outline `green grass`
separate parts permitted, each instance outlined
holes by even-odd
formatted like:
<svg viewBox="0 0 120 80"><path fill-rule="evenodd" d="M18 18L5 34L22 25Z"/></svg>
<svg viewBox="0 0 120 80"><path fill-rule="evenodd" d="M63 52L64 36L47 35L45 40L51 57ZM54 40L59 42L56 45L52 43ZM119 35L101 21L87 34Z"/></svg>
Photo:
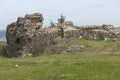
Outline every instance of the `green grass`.
<svg viewBox="0 0 120 80"><path fill-rule="evenodd" d="M9 58L1 56L0 57L0 80L120 80L120 42L116 41L102 41L92 40L88 40L80 39L82 40L74 39L74 43L72 44L77 44L85 46L88 46L84 49L86 49L89 51L74 53L56 54L53 55L45 54L35 57L17 58ZM64 43L61 44L64 45ZM97 50L97 51L94 50L98 49ZM18 65L17 67L15 66Z"/></svg>
<svg viewBox="0 0 120 80"><path fill-rule="evenodd" d="M120 41L110 41L96 40L92 40L78 39L75 38L71 39L72 40L68 43L64 42L64 41L57 44L59 46L63 46L67 47L75 45L77 45L81 46L82 49L80 50L83 52L103 52L101 53L108 52L113 52L120 53Z"/></svg>
<svg viewBox="0 0 120 80"><path fill-rule="evenodd" d="M68 54L50 55L42 55L38 57L17 58L12 59L1 57L0 60L0 80L119 80L120 78L120 54L113 53L101 54L103 53L96 54L98 53L77 53L73 54ZM18 65L18 67L15 67L15 65Z"/></svg>

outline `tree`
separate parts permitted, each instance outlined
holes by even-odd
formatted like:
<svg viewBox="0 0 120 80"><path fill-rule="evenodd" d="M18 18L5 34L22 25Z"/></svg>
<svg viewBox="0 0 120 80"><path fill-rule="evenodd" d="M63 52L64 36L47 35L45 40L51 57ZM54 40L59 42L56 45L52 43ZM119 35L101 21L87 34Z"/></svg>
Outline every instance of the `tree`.
<svg viewBox="0 0 120 80"><path fill-rule="evenodd" d="M62 13L59 19L58 17L58 23L61 30L58 32L59 36L61 36L61 38L64 38L64 34L63 25L65 21L65 16L63 16Z"/></svg>
<svg viewBox="0 0 120 80"><path fill-rule="evenodd" d="M55 24L51 19L50 24L50 28L53 27L55 27Z"/></svg>
<svg viewBox="0 0 120 80"><path fill-rule="evenodd" d="M65 20L65 15L64 17L61 13L60 18L58 18L58 23L62 25L63 24Z"/></svg>

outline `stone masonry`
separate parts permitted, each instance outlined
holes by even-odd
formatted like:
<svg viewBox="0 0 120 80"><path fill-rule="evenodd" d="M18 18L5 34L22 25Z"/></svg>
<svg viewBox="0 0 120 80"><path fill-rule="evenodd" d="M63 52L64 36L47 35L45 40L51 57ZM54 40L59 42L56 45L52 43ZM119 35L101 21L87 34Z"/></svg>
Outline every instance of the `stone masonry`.
<svg viewBox="0 0 120 80"><path fill-rule="evenodd" d="M42 27L43 22L43 18L42 14L38 13L35 13L31 15L28 14L23 17L19 17L16 22L14 22L8 25L7 28L6 32L7 44L8 45L7 48L7 55L10 57L26 56L37 55L35 54L38 53L38 52L37 50L36 53L34 53L35 51L34 51L35 49L34 48L38 49L36 48L40 46L33 45L36 44L38 45L38 43L41 44L46 40L42 40L45 38L41 38L43 35L41 31L40 30L41 26ZM38 39L39 37L39 41ZM39 48L38 50L40 50ZM42 50L42 47L41 48Z"/></svg>
<svg viewBox="0 0 120 80"><path fill-rule="evenodd" d="M100 26L96 25L90 26L75 26L72 21L66 21L62 26L56 25L55 27L43 29L42 26L43 22L43 18L42 14L38 13L33 13L35 14L28 14L23 17L19 17L16 22L14 22L8 25L6 30L7 46L7 55L10 57L16 57L23 56L21 57L30 56L38 55L44 52L45 48L50 45L57 43L58 39L63 38L67 39L74 38L81 38L97 40L109 40L120 41L120 31L113 26L111 25L104 25ZM62 34L62 38L61 36Z"/></svg>

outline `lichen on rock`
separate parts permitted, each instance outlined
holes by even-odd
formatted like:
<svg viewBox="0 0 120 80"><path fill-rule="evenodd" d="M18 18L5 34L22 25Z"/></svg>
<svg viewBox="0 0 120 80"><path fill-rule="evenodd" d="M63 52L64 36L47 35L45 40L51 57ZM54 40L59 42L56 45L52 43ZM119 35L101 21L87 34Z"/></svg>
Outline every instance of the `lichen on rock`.
<svg viewBox="0 0 120 80"><path fill-rule="evenodd" d="M42 14L38 13L33 13L35 14L28 14L23 17L19 17L16 22L14 22L8 25L7 28L6 32L7 44L8 45L7 48L7 54L9 57L13 57L24 56L33 55L37 53L38 52L34 53L31 53L32 49L32 48L35 49L32 47L36 42L37 41L38 41L36 37L35 39L36 33L43 33L39 31L41 30L40 29L42 26L43 22L43 18ZM39 36L42 35L43 34L39 34ZM37 37L39 38L41 37L39 37Z"/></svg>

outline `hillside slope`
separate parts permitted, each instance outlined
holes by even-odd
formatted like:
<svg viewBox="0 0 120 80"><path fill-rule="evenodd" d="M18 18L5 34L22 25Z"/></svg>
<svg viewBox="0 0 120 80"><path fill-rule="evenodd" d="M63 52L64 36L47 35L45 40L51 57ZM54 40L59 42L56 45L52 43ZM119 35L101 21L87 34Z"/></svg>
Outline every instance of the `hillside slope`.
<svg viewBox="0 0 120 80"><path fill-rule="evenodd" d="M5 40L6 31L4 30L0 30L0 40Z"/></svg>
<svg viewBox="0 0 120 80"><path fill-rule="evenodd" d="M50 45L46 48L46 53L53 54L65 53L69 53L84 52L115 52L119 53L120 51L120 41L111 41L97 40L89 40L83 39L73 38L70 38L66 39L58 40L58 43L56 40L56 44L54 41L54 44Z"/></svg>
<svg viewBox="0 0 120 80"><path fill-rule="evenodd" d="M119 80L120 78L119 74L120 70L119 67L120 69L120 42L118 41L104 41L94 40L76 39L71 39L71 41L68 41L69 43L62 41L53 45L46 49L52 50L56 53L56 51L54 51L56 49L55 46L58 47L62 46L70 48L70 47L71 46L79 45L81 47L79 52L72 51L74 52L68 52L62 51L65 53L63 54L57 54L52 53L52 55L46 52L47 53L36 57L17 58L9 59L11 58L6 58L1 55L0 58L0 80L98 80ZM6 44L2 42L0 44L0 48L3 48ZM75 48L76 47L71 47L71 48Z"/></svg>

